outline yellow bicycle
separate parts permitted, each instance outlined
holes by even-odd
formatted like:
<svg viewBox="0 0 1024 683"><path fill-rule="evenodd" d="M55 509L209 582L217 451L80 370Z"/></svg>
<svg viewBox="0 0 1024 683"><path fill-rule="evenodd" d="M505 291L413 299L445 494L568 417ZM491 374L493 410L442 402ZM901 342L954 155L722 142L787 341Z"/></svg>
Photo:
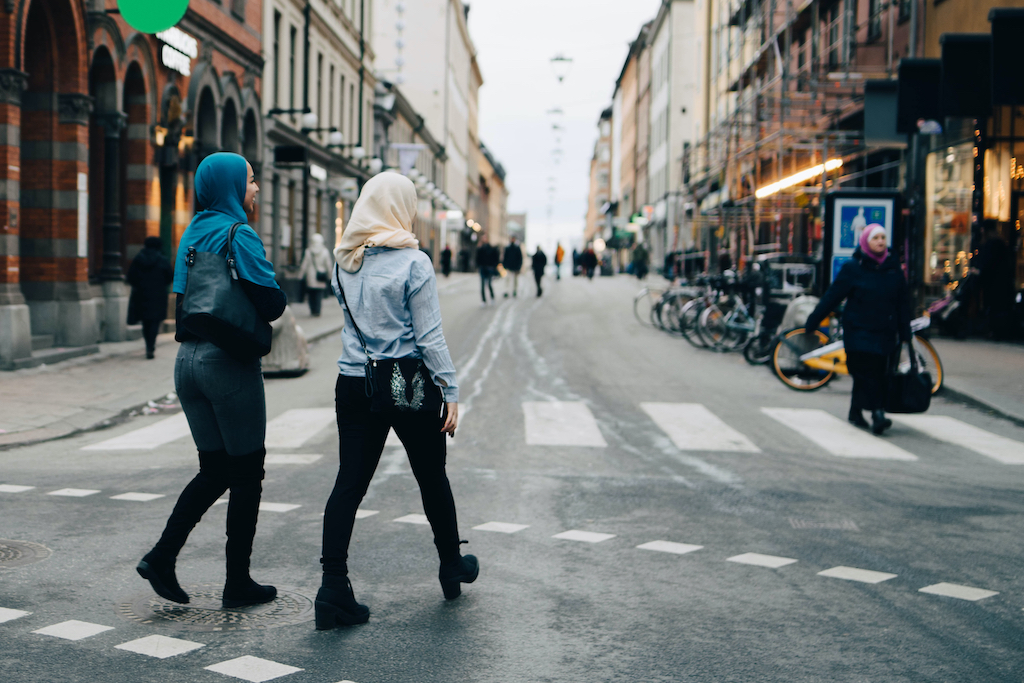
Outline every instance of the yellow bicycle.
<svg viewBox="0 0 1024 683"><path fill-rule="evenodd" d="M849 375L843 339L831 339L818 329L813 336L805 334L805 328L799 326L779 335L771 356L774 374L787 386L797 391L812 391L827 385L837 374ZM912 346L917 357L920 370L929 372L933 380L932 394L941 389L944 377L943 366L936 350L929 340L918 333L930 326L930 317L921 317L911 322L913 337ZM901 351L900 370L911 364L904 347Z"/></svg>

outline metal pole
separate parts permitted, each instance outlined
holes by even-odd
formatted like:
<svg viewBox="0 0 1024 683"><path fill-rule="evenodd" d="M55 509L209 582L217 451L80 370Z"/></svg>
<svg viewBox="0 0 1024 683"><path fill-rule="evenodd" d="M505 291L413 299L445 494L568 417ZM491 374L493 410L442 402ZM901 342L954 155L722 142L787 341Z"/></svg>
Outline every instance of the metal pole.
<svg viewBox="0 0 1024 683"><path fill-rule="evenodd" d="M364 111L365 105L363 98L365 67L364 65L365 59L364 18L365 14L365 0L360 0L360 25L359 30L360 52L359 85L359 111L358 122L359 126L358 145L363 148Z"/></svg>
<svg viewBox="0 0 1024 683"><path fill-rule="evenodd" d="M308 244L309 200L309 153L308 136L305 135L306 158L303 168L302 199L302 248L304 254ZM311 0L307 0L304 9L305 24L304 29L304 71L303 114L309 111L309 72L310 42L309 35L311 19Z"/></svg>
<svg viewBox="0 0 1024 683"><path fill-rule="evenodd" d="M910 25L909 48L909 55L912 59L917 57L917 42L918 20L918 0L911 0Z"/></svg>

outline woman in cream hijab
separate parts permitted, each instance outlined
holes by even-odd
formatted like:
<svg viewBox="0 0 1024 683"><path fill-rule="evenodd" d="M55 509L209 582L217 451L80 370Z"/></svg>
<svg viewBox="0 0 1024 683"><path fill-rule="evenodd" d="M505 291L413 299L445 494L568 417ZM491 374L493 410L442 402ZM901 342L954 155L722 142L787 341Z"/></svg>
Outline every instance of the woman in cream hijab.
<svg viewBox="0 0 1024 683"><path fill-rule="evenodd" d="M455 599L461 592L460 584L475 581L480 567L473 555L461 556L454 500L445 471L446 435L454 436L458 417L458 389L454 367L443 335L434 269L430 258L418 249L418 242L411 231L417 208L416 190L409 178L388 171L375 176L365 184L337 250L332 287L345 309L345 326L342 332L343 349L336 389L336 404L340 441L340 464L337 479L325 511L322 559L324 581L315 601L317 630L367 622L370 609L356 602L348 575L347 557L356 511L366 491L382 452L389 430L393 428L404 444L421 493L425 513L431 525L440 561L439 578L446 599ZM371 412L365 384L366 356L377 359L421 358L434 385L426 390L441 392L444 401L441 414L422 410Z"/></svg>

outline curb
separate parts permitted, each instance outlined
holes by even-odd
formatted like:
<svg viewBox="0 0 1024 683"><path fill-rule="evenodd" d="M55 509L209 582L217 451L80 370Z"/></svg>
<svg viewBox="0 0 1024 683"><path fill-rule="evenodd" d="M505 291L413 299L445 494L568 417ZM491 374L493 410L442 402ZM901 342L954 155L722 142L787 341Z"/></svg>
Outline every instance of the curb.
<svg viewBox="0 0 1024 683"><path fill-rule="evenodd" d="M1024 417L1012 414L984 400L978 398L966 392L956 389L945 382L937 395L959 402L979 410L990 413L998 417L1009 421L1019 426L1024 427Z"/></svg>

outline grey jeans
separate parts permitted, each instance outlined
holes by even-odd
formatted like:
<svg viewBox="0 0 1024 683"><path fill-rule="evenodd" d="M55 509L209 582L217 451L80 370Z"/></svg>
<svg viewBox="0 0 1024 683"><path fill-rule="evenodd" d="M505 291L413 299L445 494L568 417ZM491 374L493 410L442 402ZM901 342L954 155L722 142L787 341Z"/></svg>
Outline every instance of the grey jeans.
<svg viewBox="0 0 1024 683"><path fill-rule="evenodd" d="M266 430L266 409L264 387L260 360L240 361L210 342L193 340L181 343L175 364L175 387L198 450L203 451L226 450L229 455L236 456L250 454L263 448Z"/></svg>

